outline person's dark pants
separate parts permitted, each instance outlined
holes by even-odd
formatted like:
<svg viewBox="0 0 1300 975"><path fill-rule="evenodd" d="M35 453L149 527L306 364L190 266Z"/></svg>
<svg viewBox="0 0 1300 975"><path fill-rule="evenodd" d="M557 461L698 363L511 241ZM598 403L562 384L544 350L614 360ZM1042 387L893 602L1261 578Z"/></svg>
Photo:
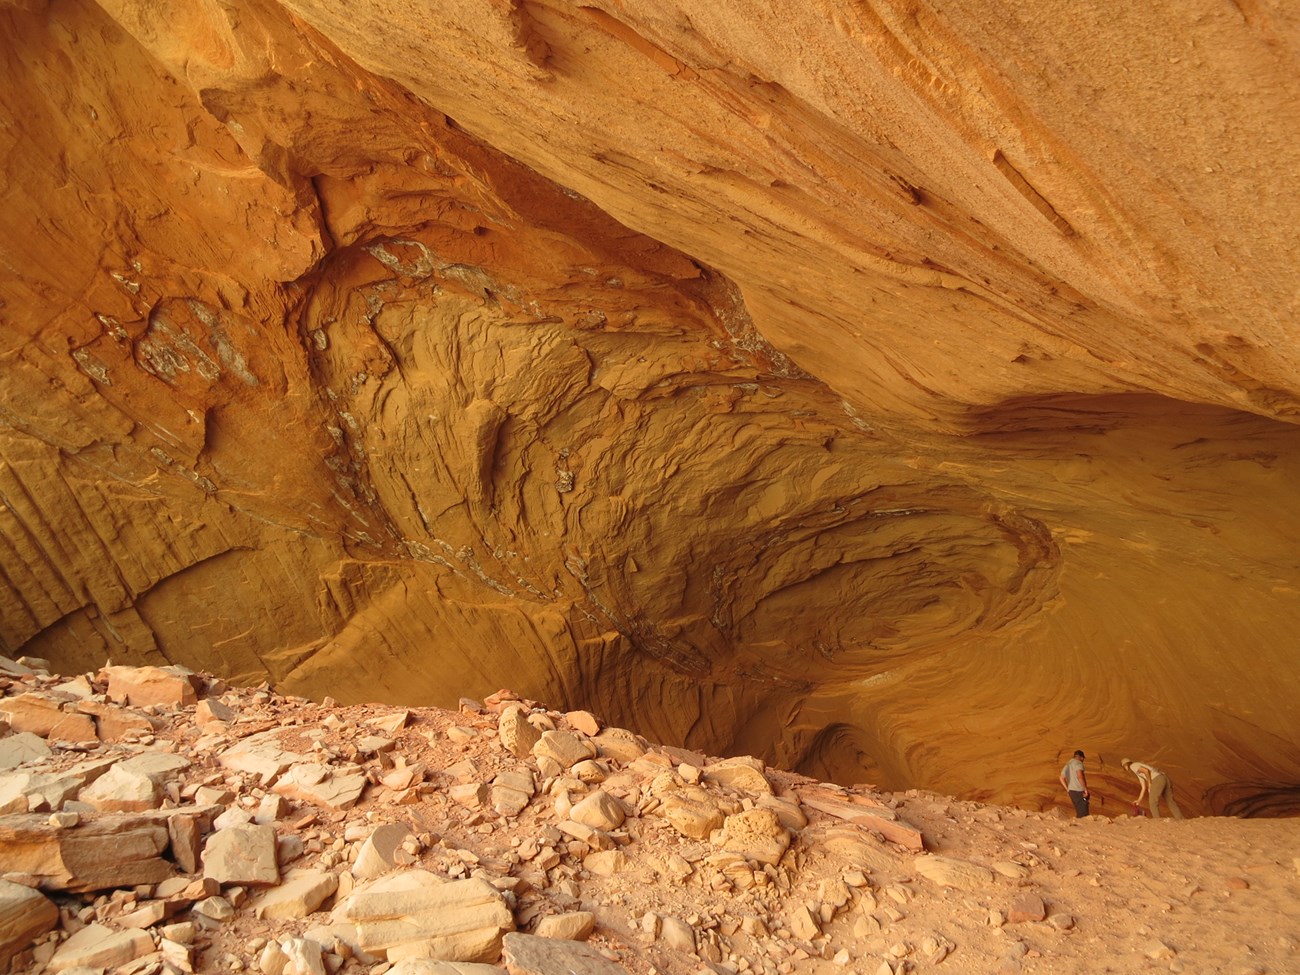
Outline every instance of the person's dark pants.
<svg viewBox="0 0 1300 975"><path fill-rule="evenodd" d="M1089 815L1089 800L1085 796L1084 792L1069 790L1068 793L1075 809L1076 814L1076 818L1082 818Z"/></svg>

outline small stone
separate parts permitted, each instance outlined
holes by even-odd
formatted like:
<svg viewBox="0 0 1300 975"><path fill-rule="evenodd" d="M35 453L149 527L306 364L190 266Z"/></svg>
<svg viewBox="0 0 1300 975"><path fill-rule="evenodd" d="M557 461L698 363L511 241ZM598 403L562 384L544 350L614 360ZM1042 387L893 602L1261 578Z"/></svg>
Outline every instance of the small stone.
<svg viewBox="0 0 1300 975"><path fill-rule="evenodd" d="M725 817L723 811L715 803L696 800L675 794L669 794L655 812L666 820L684 835L696 839L707 839L713 831L722 827Z"/></svg>
<svg viewBox="0 0 1300 975"><path fill-rule="evenodd" d="M531 771L523 768L500 772L494 779L490 791L490 802L494 810L501 815L512 817L516 816L527 806L535 792L535 783Z"/></svg>
<svg viewBox="0 0 1300 975"><path fill-rule="evenodd" d="M238 719L235 711L217 699L210 698L199 702L195 709L195 722L199 727L206 727L215 723L226 725L232 724Z"/></svg>
<svg viewBox="0 0 1300 975"><path fill-rule="evenodd" d="M538 923L534 933L540 937L584 941L592 934L595 924L595 918L593 913L586 911L578 911L544 917Z"/></svg>
<svg viewBox="0 0 1300 975"><path fill-rule="evenodd" d="M568 817L577 822L601 830L610 831L622 825L626 817L625 810L618 800L604 791L599 789L592 792L571 809Z"/></svg>
<svg viewBox="0 0 1300 975"><path fill-rule="evenodd" d="M1149 958L1155 960L1170 960L1176 957L1177 953L1175 949L1169 945L1157 939L1150 942L1144 947L1144 954Z"/></svg>
<svg viewBox="0 0 1300 975"><path fill-rule="evenodd" d="M119 927L141 929L148 929L161 921L167 916L167 906L162 900L152 900L145 903L133 911L121 915L114 919L114 923Z"/></svg>
<svg viewBox="0 0 1300 975"><path fill-rule="evenodd" d="M679 951L693 953L696 949L696 937L694 929L691 925L678 918L670 916L660 917L659 928L659 937L667 947Z"/></svg>
<svg viewBox="0 0 1300 975"><path fill-rule="evenodd" d="M234 916L235 910L233 905L224 897L215 895L206 898L195 903L191 909L192 913L206 919L220 923L230 920Z"/></svg>
<svg viewBox="0 0 1300 975"><path fill-rule="evenodd" d="M519 759L528 758L543 734L527 721L528 711L523 705L507 706L498 719L498 735L503 747L515 757Z"/></svg>
<svg viewBox="0 0 1300 975"><path fill-rule="evenodd" d="M590 853L583 860L583 868L593 875L604 876L613 876L629 869L631 862L627 854L620 850L609 850Z"/></svg>
<svg viewBox="0 0 1300 975"><path fill-rule="evenodd" d="M570 771L578 780L584 783L591 784L602 782L608 777L608 771L601 763L590 759L576 763Z"/></svg>
<svg viewBox="0 0 1300 975"><path fill-rule="evenodd" d="M281 948L287 959L284 971L285 975L327 975L324 962L322 946L317 942L299 937L294 937L281 940Z"/></svg>
<svg viewBox="0 0 1300 975"><path fill-rule="evenodd" d="M367 719L365 723L370 726L375 728L382 734L392 737L396 736L407 724L410 718L410 712L406 710L400 710L388 715L377 716Z"/></svg>
<svg viewBox="0 0 1300 975"><path fill-rule="evenodd" d="M787 924L793 936L803 941L811 941L821 934L820 926L814 918L806 905L800 904L793 909L787 916Z"/></svg>
<svg viewBox="0 0 1300 975"><path fill-rule="evenodd" d="M703 778L707 781L741 792L757 796L773 795L773 787L764 774L764 765L759 759L749 756L738 756L711 763L703 769Z"/></svg>
<svg viewBox="0 0 1300 975"><path fill-rule="evenodd" d="M193 922L187 921L164 925L158 929L161 937L181 944L189 944L193 942L197 933L196 927Z"/></svg>
<svg viewBox="0 0 1300 975"><path fill-rule="evenodd" d="M1019 897L1011 906L1008 912L1007 919L1008 923L1018 923L1043 921L1047 914L1047 909L1041 897L1031 893L1026 893Z"/></svg>
<svg viewBox="0 0 1300 975"><path fill-rule="evenodd" d="M760 864L777 865L791 843L790 833L781 823L775 812L769 809L755 808L727 816L723 826L724 834L721 849L740 854Z"/></svg>
<svg viewBox="0 0 1300 975"><path fill-rule="evenodd" d="M275 793L267 793L260 801L252 821L259 825L272 825L284 817L289 811L288 803L283 796Z"/></svg>

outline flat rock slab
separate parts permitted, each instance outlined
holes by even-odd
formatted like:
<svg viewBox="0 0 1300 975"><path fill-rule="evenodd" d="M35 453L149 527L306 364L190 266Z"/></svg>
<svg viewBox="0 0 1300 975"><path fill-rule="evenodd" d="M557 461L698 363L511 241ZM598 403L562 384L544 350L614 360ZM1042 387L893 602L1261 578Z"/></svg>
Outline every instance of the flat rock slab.
<svg viewBox="0 0 1300 975"><path fill-rule="evenodd" d="M193 706L198 702L195 689L196 675L186 668L178 666L152 667L111 666L104 669L108 679L108 695L111 700L135 706L159 705L167 707Z"/></svg>
<svg viewBox="0 0 1300 975"><path fill-rule="evenodd" d="M564 769L568 769L578 762L596 757L596 749L586 740L568 732L560 731L545 731L531 750L535 758L547 757L553 759Z"/></svg>
<svg viewBox="0 0 1300 975"><path fill-rule="evenodd" d="M96 969L113 968L126 964L154 951L153 939L146 931L132 930L116 932L100 924L91 924L76 933L60 946L47 966L46 971L55 973L74 968L89 968Z"/></svg>
<svg viewBox="0 0 1300 975"><path fill-rule="evenodd" d="M246 825L218 830L208 838L202 854L204 876L223 884L276 884L279 880L275 828L269 825Z"/></svg>
<svg viewBox="0 0 1300 975"><path fill-rule="evenodd" d="M305 756L282 748L279 742L280 729L271 729L247 737L221 754L218 760L220 765L227 769L257 775L265 785L274 781L292 766L306 760Z"/></svg>
<svg viewBox="0 0 1300 975"><path fill-rule="evenodd" d="M502 944L503 959L509 975L554 975L559 972L568 975L627 975L626 969L604 957L594 948L583 942L560 940L513 932L504 936Z"/></svg>
<svg viewBox="0 0 1300 975"><path fill-rule="evenodd" d="M1044 920L1047 915L1047 908L1041 896L1033 893L1025 893L1016 899L1008 911L1008 923L1014 923L1035 922Z"/></svg>
<svg viewBox="0 0 1300 975"><path fill-rule="evenodd" d="M50 756L53 753L42 737L32 732L22 732L0 739L0 769L13 769L27 762L36 761Z"/></svg>
<svg viewBox="0 0 1300 975"><path fill-rule="evenodd" d="M102 815L69 829L50 825L48 816L37 814L17 814L0 817L0 860L8 870L35 876L45 889L79 892L157 883L174 875L175 865L161 857L170 842L165 817L129 814Z"/></svg>
<svg viewBox="0 0 1300 975"><path fill-rule="evenodd" d="M78 800L88 804L103 812L139 812L157 808L160 804L157 783L147 775L129 770L124 763L113 767L78 793Z"/></svg>
<svg viewBox="0 0 1300 975"><path fill-rule="evenodd" d="M986 867L961 859L931 855L924 855L916 858L913 862L917 873L936 884L971 891L983 889L994 881L994 873Z"/></svg>
<svg viewBox="0 0 1300 975"><path fill-rule="evenodd" d="M350 808L359 800L367 782L365 774L358 766L346 765L337 767L311 763L294 766L272 787L273 791L288 798L311 804L332 811L342 811Z"/></svg>
<svg viewBox="0 0 1300 975"><path fill-rule="evenodd" d="M388 970L388 975L501 975L501 968L495 965L472 963L447 962L428 959L414 959L399 962Z"/></svg>
<svg viewBox="0 0 1300 975"><path fill-rule="evenodd" d="M151 751L136 755L118 764L115 768L145 776L156 782L160 783L173 776L173 774L189 767L191 763L188 759L171 752Z"/></svg>
<svg viewBox="0 0 1300 975"><path fill-rule="evenodd" d="M887 839L918 853L924 849L923 835L919 829L899 819L893 811L882 807L866 806L845 800L828 798L816 794L800 793L800 801L803 806L864 827L879 833Z"/></svg>
<svg viewBox="0 0 1300 975"><path fill-rule="evenodd" d="M257 917L270 920L302 918L316 911L338 889L338 878L333 873L307 869L290 870L285 876L282 884L272 889L254 901L253 907Z"/></svg>

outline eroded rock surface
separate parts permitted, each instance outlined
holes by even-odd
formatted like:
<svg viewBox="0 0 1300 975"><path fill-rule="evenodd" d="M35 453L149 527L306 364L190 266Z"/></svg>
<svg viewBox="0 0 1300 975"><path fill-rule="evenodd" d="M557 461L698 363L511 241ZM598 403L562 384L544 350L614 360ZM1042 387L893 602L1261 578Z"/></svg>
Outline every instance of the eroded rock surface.
<svg viewBox="0 0 1300 975"><path fill-rule="evenodd" d="M56 660L67 673L121 663L184 665L315 697L442 705L504 685L711 753L748 753L822 777L1041 803L1053 798L1054 770L1074 748L1154 757L1201 809L1295 809L1295 632L1299 623L1295 205L1280 187L1300 166L1294 15L1280 7L1182 2L1013 12L943 0L929 5L816 3L778 12L736 5L471 3L395 14L387 3L246 0L160 17L150 4L116 0L0 7L7 84L0 86L0 258L0 650ZM114 712L57 700L70 739L104 736Z"/></svg>

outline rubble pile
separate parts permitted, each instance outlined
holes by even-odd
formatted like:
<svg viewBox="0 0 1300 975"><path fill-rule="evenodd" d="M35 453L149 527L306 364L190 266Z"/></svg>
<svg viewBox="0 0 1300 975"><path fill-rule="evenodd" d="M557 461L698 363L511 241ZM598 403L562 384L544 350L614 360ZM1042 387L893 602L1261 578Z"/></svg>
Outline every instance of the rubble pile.
<svg viewBox="0 0 1300 975"><path fill-rule="evenodd" d="M1056 940L1072 935L1076 918L1048 902L1033 878L1047 870L1037 846L1000 833L1017 818L1067 828L1053 817L911 794L900 798L862 787L845 789L765 767L752 757L717 759L652 743L583 712L558 713L503 691L458 709L333 706L258 688L238 688L180 667L113 667L68 679L49 674L41 660L0 661L0 964L15 972L136 975L245 970L265 975L567 973L574 975L860 971L893 974L941 965L975 937L985 958L991 937L1008 967L1044 953L1011 932L1019 924ZM979 862L934 850L942 828L982 824L1001 844L1001 855Z"/></svg>

